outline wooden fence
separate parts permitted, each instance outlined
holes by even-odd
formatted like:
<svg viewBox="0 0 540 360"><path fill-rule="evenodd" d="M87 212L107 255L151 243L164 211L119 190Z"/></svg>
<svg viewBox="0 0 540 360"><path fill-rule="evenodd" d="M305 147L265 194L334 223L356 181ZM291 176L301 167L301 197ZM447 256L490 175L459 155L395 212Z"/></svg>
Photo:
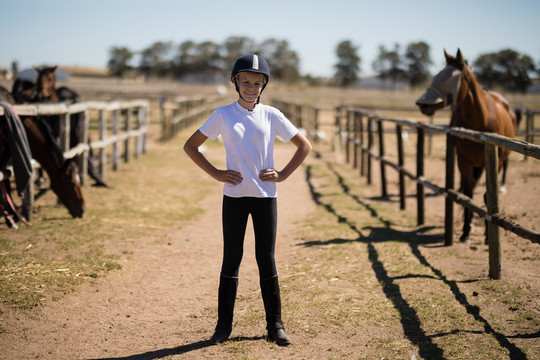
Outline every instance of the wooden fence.
<svg viewBox="0 0 540 360"><path fill-rule="evenodd" d="M198 121L207 117L218 107L224 104L226 97L221 96L215 97L207 96L209 97L178 97L174 100L160 101L161 121L161 137L162 141L166 141L175 137L178 132Z"/></svg>
<svg viewBox="0 0 540 360"><path fill-rule="evenodd" d="M405 176L417 182L417 214L418 224L424 224L424 187L429 187L434 193L445 195L445 245L453 245L453 202L459 203L487 220L487 237L489 245L490 268L489 273L491 278L499 279L501 270L501 257L499 228L501 227L535 243L540 243L540 234L507 218L499 213L497 177L498 173L497 147L502 147L540 160L540 146L523 141L489 133L482 133L462 128L450 128L397 119L384 118L354 108L340 107L336 113L336 130L338 134L343 134L346 159L357 167L358 157L360 152L361 168L366 170L368 181L371 181L371 159L379 160L382 191L382 196L387 196L386 167L394 168L399 174L400 209L405 209ZM472 199L454 190L455 149L454 140L455 136L484 144L485 149L486 187L486 209L474 203ZM445 187L442 188L424 178L424 140L426 132L446 134L446 166ZM404 168L403 130L404 126L417 133L416 156L416 175ZM385 155L384 134L384 123L395 126L398 159L396 163L389 161ZM378 140L378 153L373 151L375 134ZM351 150L354 158L351 160Z"/></svg>
<svg viewBox="0 0 540 360"><path fill-rule="evenodd" d="M406 177L416 182L417 220L418 225L425 224L425 187L437 194L445 195L445 246L453 245L453 202L463 205L487 220L487 237L489 245L489 276L494 279L499 279L501 275L501 257L499 229L501 227L535 243L540 244L540 233L530 229L511 220L499 213L497 177L497 148L502 147L540 160L540 146L533 144L534 134L534 116L538 111L526 111L526 129L524 133L528 141L508 138L495 134L481 133L462 128L451 128L443 126L377 116L372 112L356 107L338 106L335 113L335 140L334 147L335 151L344 151L346 161L355 167L359 167L361 176L366 176L368 183L372 183L372 170L373 160L379 160L382 197L388 197L386 174L386 168L391 167L399 173L399 201L401 209L405 209L406 190L405 181ZM471 199L454 189L455 149L454 140L456 136L478 142L484 143L486 164L486 209L475 203ZM445 187L441 187L427 180L424 175L425 149L425 136L446 135L446 154ZM417 133L416 154L416 173L407 170L404 165L404 128ZM318 118L314 123L308 124L313 121L310 117L295 118L306 111L301 109L310 106L287 104L274 102L283 108L294 110L292 118L296 125L309 129L316 129L319 124ZM390 161L386 154L384 133L389 131L396 134L397 154L397 162ZM307 131L308 135L312 135L314 131ZM378 151L373 150L378 144Z"/></svg>
<svg viewBox="0 0 540 360"><path fill-rule="evenodd" d="M123 162L130 162L132 151L137 158L146 151L146 138L149 115L149 102L144 100L135 100L133 101L93 102L84 102L72 104L41 104L15 105L14 109L20 117L53 116L59 116L61 132L60 137L61 148L65 158L71 158L78 157L81 185L85 185L88 171L88 156L90 148L99 151L99 168L104 179L107 167L107 149L111 145L112 170L118 170L120 161L121 147L123 143ZM79 136L80 142L75 146L71 146L70 141L71 126L70 117L74 114L81 114L83 123ZM23 200L23 215L31 221L34 195L34 181L31 181L30 189ZM98 140L90 140L91 112L97 112ZM134 138L136 142L134 151L131 150L130 139ZM4 115L0 107L0 117ZM112 114L111 119L109 123L109 114Z"/></svg>
<svg viewBox="0 0 540 360"><path fill-rule="evenodd" d="M305 130L308 137L314 141L317 142L322 135L320 131L320 113L323 109L320 107L297 104L277 99L272 99L272 104L276 107L297 127Z"/></svg>

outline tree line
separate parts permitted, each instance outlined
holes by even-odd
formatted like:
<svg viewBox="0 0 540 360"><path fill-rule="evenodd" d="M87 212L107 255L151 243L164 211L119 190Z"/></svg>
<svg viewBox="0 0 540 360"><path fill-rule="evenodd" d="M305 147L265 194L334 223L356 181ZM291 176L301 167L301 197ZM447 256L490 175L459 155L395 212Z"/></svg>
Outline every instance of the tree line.
<svg viewBox="0 0 540 360"><path fill-rule="evenodd" d="M135 51L123 46L114 46L109 49L108 67L111 75L121 77L131 74L139 74L148 77L173 79L198 82L222 82L228 79L234 61L240 56L247 53L257 53L266 58L271 66L273 79L291 83L305 81L312 85L324 83L346 87L353 86L361 78L362 58L359 52L360 47L349 40L341 41L335 48L336 61L332 78L323 80L315 78L309 74L300 74L300 58L286 40L270 38L258 43L249 37L233 36L220 43L209 41L195 42L190 40L177 44L159 41L142 50ZM429 44L421 41L410 43L403 47L396 43L391 49L380 44L378 54L371 66L377 77L395 84L399 82L407 83L411 87L425 86L432 76L429 69L433 62L431 57ZM537 67L531 57L511 49L507 49L497 52L482 54L471 63L474 72L480 82L488 88L498 87L508 91L524 92L532 83L532 78L540 73L540 63Z"/></svg>
<svg viewBox="0 0 540 360"><path fill-rule="evenodd" d="M249 37L228 37L221 45L211 41L196 42L192 41L185 41L177 45L170 42L156 42L146 48L136 52L124 47L115 46L110 49L108 65L111 75L121 77L133 72L151 77L161 78L184 79L188 78L203 81L227 80L235 60L242 55L248 53L256 53L266 58L272 66L272 77L278 79L293 83L300 79L299 66L299 58L296 52L291 49L287 41L271 38L258 43ZM137 56L139 65L132 65Z"/></svg>

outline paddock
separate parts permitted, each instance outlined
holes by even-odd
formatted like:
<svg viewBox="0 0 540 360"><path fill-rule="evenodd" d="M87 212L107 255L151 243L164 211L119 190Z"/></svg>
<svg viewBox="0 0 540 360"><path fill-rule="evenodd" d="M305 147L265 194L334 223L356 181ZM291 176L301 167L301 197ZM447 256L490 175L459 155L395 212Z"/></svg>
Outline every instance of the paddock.
<svg viewBox="0 0 540 360"><path fill-rule="evenodd" d="M425 188L429 189L433 195L442 195L445 199L444 210L445 238L444 245L449 246L453 245L454 227L454 204L466 206L488 222L487 236L489 244L489 273L491 278L500 279L501 273L500 227L534 243L540 244L540 234L536 222L520 223L504 215L505 209L499 209L499 197L496 147L504 147L522 155L522 161L527 161L530 156L533 168L537 167L540 156L540 146L526 141L506 138L498 135L482 133L460 128L450 128L434 124L431 118L429 124L403 119L395 119L377 115L377 110L344 105L336 107L332 143L334 151L347 163L360 170L360 176L365 176L368 185L374 183L373 162L379 161L378 183L381 189L380 198L391 199L388 188L387 167L396 170L399 202L399 210L406 210L407 193L413 193L416 198L417 223L422 226L425 222ZM464 138L485 144L486 171L485 182L487 208L455 190L454 186L456 169L455 158L454 137ZM295 104L277 100L276 104L300 127L304 128L314 141L318 140L321 126L320 113L322 109L308 105ZM429 142L428 154L432 153L434 137L438 137L440 144L440 135L446 135L444 178L443 182L437 181L438 176L431 177L424 172L426 168L434 165L426 159L426 136ZM525 130L518 133L533 142L536 134L534 116L540 112L526 109ZM412 170L412 165L405 166L405 150L415 159L416 171ZM416 138L415 146L404 147L404 139L414 134ZM407 190L405 177L416 183L416 191ZM529 207L535 214L535 199L530 199ZM387 145L389 134L395 134L395 139ZM396 111L404 109L385 109ZM522 177L514 173L514 177Z"/></svg>
<svg viewBox="0 0 540 360"><path fill-rule="evenodd" d="M336 110L332 106L319 112L321 135L308 162L280 187L281 227L278 246L286 322L295 344L289 349L278 349L263 339L264 327L251 241L247 239L233 341L216 348L205 345L215 326L217 276L221 259L219 221L220 185L212 181L184 156L180 147L202 119L163 142L158 111L148 129L148 151L141 157L107 173L107 180L116 185L115 190L93 187L85 188L89 195L88 218L70 219L57 209L49 193L38 206L35 224L15 231L0 228L2 247L2 328L0 336L6 354L24 354L28 359L57 353L59 358L184 358L289 358L293 359L350 358L533 359L538 357L538 250L536 244L508 232L503 238L503 276L498 280L489 279L487 268L487 247L483 245L483 225L479 224L470 246L444 246L444 196L426 193L425 225L417 225L415 193L417 184L405 175L405 210L400 210L398 171L386 165L387 199L381 198L380 166L373 166L371 186L360 173L360 168L345 162L345 149L331 151ZM510 165L508 194L501 196L501 208L520 223L535 225L537 169L515 152ZM426 158L425 177L444 188L445 135L433 135L432 152ZM404 168L414 174L416 133L403 128ZM384 125L385 157L397 163L397 136L394 122ZM222 165L222 144L209 142L206 154ZM291 144L276 144L278 163L287 160Z"/></svg>

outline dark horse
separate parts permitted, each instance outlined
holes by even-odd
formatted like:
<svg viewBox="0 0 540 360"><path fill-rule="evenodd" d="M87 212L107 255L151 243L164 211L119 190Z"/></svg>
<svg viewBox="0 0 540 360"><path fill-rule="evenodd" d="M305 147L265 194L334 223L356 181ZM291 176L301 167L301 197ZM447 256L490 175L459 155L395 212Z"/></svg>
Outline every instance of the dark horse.
<svg viewBox="0 0 540 360"><path fill-rule="evenodd" d="M64 159L62 151L52 135L52 131L48 123L44 117L28 117L21 119L23 124L33 157L39 162L41 166L48 174L51 188L68 210L73 217L82 217L84 213L85 203L78 173L78 167L76 163L73 159ZM4 101L12 104L15 97L4 89L1 93L5 95Z"/></svg>
<svg viewBox="0 0 540 360"><path fill-rule="evenodd" d="M36 83L26 80L16 79L13 85L12 94L18 104L27 103L55 103L62 102L71 104L79 101L79 95L73 90L67 87L56 88L56 77L55 72L58 66L49 66L45 67L33 67L37 72L37 76ZM70 114L70 145L73 147L81 142L82 127L84 126L84 119L81 113ZM93 186L102 186L112 188L104 181L100 172L94 163L95 158L91 148L88 155L88 173L96 182ZM52 132L52 136L58 141L61 135L64 131L63 123L57 115L42 117L48 124Z"/></svg>
<svg viewBox="0 0 540 360"><path fill-rule="evenodd" d="M452 104L451 127L462 127L481 132L492 132L508 137L514 137L518 119L515 112L510 108L508 101L499 94L482 89L478 83L471 69L465 62L459 49L455 58L444 52L446 59L447 66L433 78L432 84L422 96L416 102L423 114L430 116L437 110ZM461 175L460 191L472 199L474 189L483 171L485 165L483 144L464 139L456 138L456 150L459 170ZM460 238L460 242L468 242L471 229L472 211L465 207L464 214L463 234ZM498 147L498 168L506 170L508 161L510 150ZM506 171L503 174L502 185L504 185Z"/></svg>
<svg viewBox="0 0 540 360"><path fill-rule="evenodd" d="M31 155L27 137L23 126L19 118L15 113L11 105L14 100L9 92L0 85L0 106L3 110L4 114L0 121L0 170L3 176L0 182L0 214L5 218L7 226L17 228L16 222L20 220L25 222L24 218L17 210L11 196L11 190L10 172L6 171L7 166L10 162L14 172L17 192L22 198L28 189L32 178L32 172Z"/></svg>
<svg viewBox="0 0 540 360"><path fill-rule="evenodd" d="M58 101L55 88L56 79L55 72L57 66L50 66L46 67L34 67L38 74L35 83L31 81L17 78L14 83L12 89L12 95L15 99L16 103L20 104L23 103L33 103L56 102Z"/></svg>

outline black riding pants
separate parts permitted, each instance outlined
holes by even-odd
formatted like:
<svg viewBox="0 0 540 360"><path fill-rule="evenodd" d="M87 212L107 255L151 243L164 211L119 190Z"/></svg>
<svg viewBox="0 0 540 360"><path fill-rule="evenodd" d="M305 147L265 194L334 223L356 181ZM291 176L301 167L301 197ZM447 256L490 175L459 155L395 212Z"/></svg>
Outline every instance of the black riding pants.
<svg viewBox="0 0 540 360"><path fill-rule="evenodd" d="M239 274L239 270L243 254L244 239L249 215L251 215L253 224L255 239L255 251L256 259L259 271L260 280L268 279L276 276L277 272L274 259L277 225L277 202L276 198L265 198L245 197L235 198L224 196L223 200L222 219L224 246L221 274L227 277L237 278Z"/></svg>

